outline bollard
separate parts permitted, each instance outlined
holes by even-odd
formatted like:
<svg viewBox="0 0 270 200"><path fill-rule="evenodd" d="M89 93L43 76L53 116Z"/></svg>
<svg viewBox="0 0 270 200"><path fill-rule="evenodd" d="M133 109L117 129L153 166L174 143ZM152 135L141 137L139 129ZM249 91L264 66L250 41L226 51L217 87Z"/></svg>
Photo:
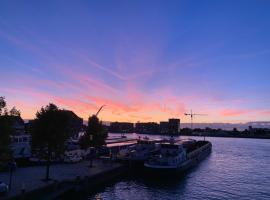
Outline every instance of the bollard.
<svg viewBox="0 0 270 200"><path fill-rule="evenodd" d="M89 178L90 177L86 176L84 178L84 188L86 194L88 192L89 184Z"/></svg>
<svg viewBox="0 0 270 200"><path fill-rule="evenodd" d="M54 180L53 189L55 191L57 191L59 185L57 180Z"/></svg>
<svg viewBox="0 0 270 200"><path fill-rule="evenodd" d="M76 179L75 191L78 192L80 190L80 186L81 180L80 176L77 176Z"/></svg>
<svg viewBox="0 0 270 200"><path fill-rule="evenodd" d="M79 184L81 179L80 176L77 176L76 179L76 183Z"/></svg>
<svg viewBox="0 0 270 200"><path fill-rule="evenodd" d="M87 176L85 176L84 179L86 183L87 185L89 181L89 177Z"/></svg>
<svg viewBox="0 0 270 200"><path fill-rule="evenodd" d="M22 198L20 199L25 199L25 186L24 182L22 182L21 189L21 196Z"/></svg>

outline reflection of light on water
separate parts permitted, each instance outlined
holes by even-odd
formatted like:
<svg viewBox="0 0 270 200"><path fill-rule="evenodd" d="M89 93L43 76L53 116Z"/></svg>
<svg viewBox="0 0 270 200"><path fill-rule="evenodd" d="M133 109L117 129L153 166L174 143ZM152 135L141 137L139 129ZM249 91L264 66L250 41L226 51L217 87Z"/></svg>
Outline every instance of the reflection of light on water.
<svg viewBox="0 0 270 200"><path fill-rule="evenodd" d="M96 196L95 194L95 200L102 200L101 196L99 195L101 194L97 194Z"/></svg>

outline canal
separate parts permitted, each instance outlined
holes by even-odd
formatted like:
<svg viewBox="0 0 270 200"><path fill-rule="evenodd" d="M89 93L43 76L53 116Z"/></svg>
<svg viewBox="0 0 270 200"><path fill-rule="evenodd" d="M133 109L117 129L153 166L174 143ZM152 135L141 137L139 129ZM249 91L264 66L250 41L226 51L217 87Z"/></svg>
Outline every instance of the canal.
<svg viewBox="0 0 270 200"><path fill-rule="evenodd" d="M126 200L165 200L181 199L185 200L200 199L225 199L245 199L270 200L270 140L264 139L228 138L209 138L205 138L213 143L213 149L212 154L194 168L181 177L178 176L165 178L158 178L145 176L138 173L129 173L125 176L96 189L94 193L90 193L81 197L82 200L91 199ZM128 137L137 137L134 133ZM160 136L148 136L156 138Z"/></svg>

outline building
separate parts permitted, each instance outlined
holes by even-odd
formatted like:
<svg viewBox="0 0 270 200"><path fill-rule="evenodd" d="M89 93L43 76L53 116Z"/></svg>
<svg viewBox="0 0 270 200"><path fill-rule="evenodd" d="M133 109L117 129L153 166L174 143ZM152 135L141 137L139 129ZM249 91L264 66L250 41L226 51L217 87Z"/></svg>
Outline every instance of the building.
<svg viewBox="0 0 270 200"><path fill-rule="evenodd" d="M20 116L10 116L10 118L12 125L12 135L10 136L11 140L11 145L10 145L13 155L13 156L15 159L24 158L29 158L31 155L31 136L25 130L25 124L23 120Z"/></svg>
<svg viewBox="0 0 270 200"><path fill-rule="evenodd" d="M168 135L175 134L179 134L180 132L180 119L173 119L173 118L166 121L161 121L160 124L159 133L162 134L170 134Z"/></svg>
<svg viewBox="0 0 270 200"><path fill-rule="evenodd" d="M169 124L169 134L179 134L180 132L180 119L169 119L168 126Z"/></svg>
<svg viewBox="0 0 270 200"><path fill-rule="evenodd" d="M135 131L136 133L147 134L155 134L159 133L159 124L154 122L149 122L143 123L139 122L135 124Z"/></svg>
<svg viewBox="0 0 270 200"><path fill-rule="evenodd" d="M133 123L125 122L112 122L109 127L109 132L114 133L133 133L134 131L134 125Z"/></svg>
<svg viewBox="0 0 270 200"><path fill-rule="evenodd" d="M169 122L167 121L161 121L160 124L160 131L159 129L160 134L168 134L169 132Z"/></svg>

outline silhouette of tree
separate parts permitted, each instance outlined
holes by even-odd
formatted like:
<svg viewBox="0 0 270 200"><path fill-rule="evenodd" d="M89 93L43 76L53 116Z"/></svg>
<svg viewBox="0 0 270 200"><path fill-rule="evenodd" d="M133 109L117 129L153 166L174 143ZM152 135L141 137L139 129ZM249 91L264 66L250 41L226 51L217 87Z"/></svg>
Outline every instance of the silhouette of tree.
<svg viewBox="0 0 270 200"><path fill-rule="evenodd" d="M68 120L67 115L55 105L51 103L44 108L42 106L41 110L36 113L36 117L33 124L32 139L32 146L33 150L37 152L39 157L47 160L46 169L46 173L45 180L49 180L49 176L51 160L60 157L64 152L64 144L68 136L68 128L67 124Z"/></svg>
<svg viewBox="0 0 270 200"><path fill-rule="evenodd" d="M21 115L20 111L15 108L17 107L13 107L9 112L11 116L20 116Z"/></svg>
<svg viewBox="0 0 270 200"><path fill-rule="evenodd" d="M4 163L8 161L9 160L11 156L10 145L10 136L12 133L12 126L11 119L7 114L6 102L4 97L0 97L0 164L0 166L2 162ZM2 114L2 110L4 110L4 115L1 115Z"/></svg>
<svg viewBox="0 0 270 200"><path fill-rule="evenodd" d="M92 115L88 120L88 125L86 130L86 134L82 137L81 136L80 143L82 148L86 148L91 146L95 147L99 147L105 144L105 139L107 138L107 134L106 129L105 131L101 122L96 115Z"/></svg>
<svg viewBox="0 0 270 200"><path fill-rule="evenodd" d="M11 158L10 141L10 136L12 133L12 126L11 121L9 117L10 116L4 115L2 116L0 116L0 163L5 163Z"/></svg>
<svg viewBox="0 0 270 200"><path fill-rule="evenodd" d="M186 135L191 135L192 133L192 129L188 128L185 128L181 129L181 134Z"/></svg>
<svg viewBox="0 0 270 200"><path fill-rule="evenodd" d="M238 133L238 132L237 128L233 128L233 132Z"/></svg>
<svg viewBox="0 0 270 200"><path fill-rule="evenodd" d="M6 104L5 97L0 96L0 116L2 114L2 110L6 108Z"/></svg>

